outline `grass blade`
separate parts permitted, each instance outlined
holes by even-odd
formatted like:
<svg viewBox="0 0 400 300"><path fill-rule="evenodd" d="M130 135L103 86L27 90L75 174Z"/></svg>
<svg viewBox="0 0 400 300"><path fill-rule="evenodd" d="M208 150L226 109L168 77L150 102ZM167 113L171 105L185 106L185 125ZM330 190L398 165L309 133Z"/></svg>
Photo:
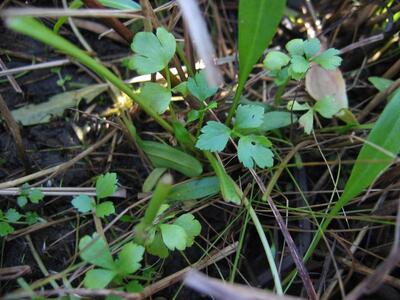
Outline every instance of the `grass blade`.
<svg viewBox="0 0 400 300"><path fill-rule="evenodd" d="M263 53L275 34L278 25L282 17L286 1L284 0L240 0L239 5L239 36L238 40L239 62L239 81L235 96L226 121L227 125L229 123L234 114L247 79L254 65Z"/></svg>

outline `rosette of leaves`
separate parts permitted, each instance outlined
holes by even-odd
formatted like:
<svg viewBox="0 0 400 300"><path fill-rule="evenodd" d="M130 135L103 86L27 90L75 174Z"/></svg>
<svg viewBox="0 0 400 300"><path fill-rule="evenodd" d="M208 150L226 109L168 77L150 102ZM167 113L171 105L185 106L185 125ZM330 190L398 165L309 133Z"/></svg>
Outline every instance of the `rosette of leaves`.
<svg viewBox="0 0 400 300"><path fill-rule="evenodd" d="M217 152L221 152L225 149L230 138L239 138L237 150L239 160L246 168L254 168L256 164L260 168L273 167L273 159L274 155L270 148L272 144L268 138L262 135L254 134L251 132L257 132L257 129L260 129L264 121L264 107L257 105L239 105L236 114L236 120L232 129L223 124L215 121L208 121L206 125L201 129L201 133L196 143L196 147L202 150Z"/></svg>

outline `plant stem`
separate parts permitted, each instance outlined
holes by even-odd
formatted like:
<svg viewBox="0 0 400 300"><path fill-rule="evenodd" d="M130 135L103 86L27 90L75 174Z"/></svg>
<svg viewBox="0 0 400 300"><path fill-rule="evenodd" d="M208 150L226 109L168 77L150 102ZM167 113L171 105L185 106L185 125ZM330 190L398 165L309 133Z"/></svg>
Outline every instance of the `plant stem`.
<svg viewBox="0 0 400 300"><path fill-rule="evenodd" d="M225 124L228 126L229 126L233 116L235 114L237 106L238 106L241 95L245 85L245 82L239 81L238 87L237 87L235 95L226 120Z"/></svg>
<svg viewBox="0 0 400 300"><path fill-rule="evenodd" d="M287 85L289 82L290 78L288 77L282 85L280 85L275 95L274 100L274 106L277 107L281 105L282 96L285 90Z"/></svg>

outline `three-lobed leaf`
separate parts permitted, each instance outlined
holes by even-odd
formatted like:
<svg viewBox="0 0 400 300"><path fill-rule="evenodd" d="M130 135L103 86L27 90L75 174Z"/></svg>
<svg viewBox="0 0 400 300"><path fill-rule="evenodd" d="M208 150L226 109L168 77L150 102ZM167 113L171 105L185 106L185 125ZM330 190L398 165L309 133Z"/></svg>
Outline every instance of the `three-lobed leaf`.
<svg viewBox="0 0 400 300"><path fill-rule="evenodd" d="M188 247L192 246L194 242L194 238L200 234L201 230L201 225L199 221L195 219L195 218L192 214L188 213L180 216L175 220L174 224L179 226L183 228L186 233L186 247Z"/></svg>
<svg viewBox="0 0 400 300"><path fill-rule="evenodd" d="M303 74L307 72L310 67L310 63L302 56L298 55L293 55L291 59L291 66L292 70L296 73Z"/></svg>
<svg viewBox="0 0 400 300"><path fill-rule="evenodd" d="M206 125L201 129L201 133L196 144L196 147L202 150L213 151L221 151L225 148L230 136L231 132L230 128L221 123L214 121L208 121Z"/></svg>
<svg viewBox="0 0 400 300"><path fill-rule="evenodd" d="M247 135L240 138L238 145L238 159L245 167L250 168L254 168L254 164L262 168L269 167L273 166L273 155L272 151L267 148L272 145L270 141L264 136Z"/></svg>
<svg viewBox="0 0 400 300"><path fill-rule="evenodd" d="M79 243L79 250L81 251L80 255L82 260L88 263L111 270L114 269L114 262L111 253L107 244L105 240L101 237L94 233L93 238L87 235L82 238Z"/></svg>
<svg viewBox="0 0 400 300"><path fill-rule="evenodd" d="M330 48L314 58L313 61L318 64L322 67L327 70L333 70L340 66L342 59L339 55L340 51L334 48Z"/></svg>
<svg viewBox="0 0 400 300"><path fill-rule="evenodd" d="M31 202L35 204L39 203L42 199L43 201L44 196L43 192L41 190L34 188L29 191L29 196L28 196Z"/></svg>
<svg viewBox="0 0 400 300"><path fill-rule="evenodd" d="M144 247L133 243L134 242L129 242L123 246L121 250L118 255L118 259L115 263L115 268L118 272L118 274L125 276L133 273L140 269L141 265L140 263L143 258L144 251Z"/></svg>
<svg viewBox="0 0 400 300"><path fill-rule="evenodd" d="M6 217L8 222L13 223L18 221L22 217L20 213L13 208L9 208L5 214Z"/></svg>
<svg viewBox="0 0 400 300"><path fill-rule="evenodd" d="M134 56L130 59L129 66L130 68L135 70L141 75L154 73L160 71L168 66L168 64L174 55L176 50L176 41L173 35L165 29L161 27L156 30L156 35L150 32L140 32L136 34L131 45L131 49L135 52Z"/></svg>
<svg viewBox="0 0 400 300"><path fill-rule="evenodd" d="M115 209L114 204L110 201L107 201L103 202L99 203L101 204L97 204L95 208L96 216L100 218L103 218L115 213Z"/></svg>
<svg viewBox="0 0 400 300"><path fill-rule="evenodd" d="M316 55L320 51L321 47L321 44L318 38L314 38L304 41L303 47L304 49L304 54L305 54L307 58L311 58Z"/></svg>
<svg viewBox="0 0 400 300"><path fill-rule="evenodd" d="M94 204L94 200L90 197L86 195L79 195L75 197L74 197L71 203L72 203L73 207L75 207L79 212L84 213L90 212Z"/></svg>
<svg viewBox="0 0 400 300"><path fill-rule="evenodd" d="M190 77L187 82L187 87L190 93L198 99L203 102L204 101L208 98L212 96L217 92L218 88L219 87L213 86L209 86L206 79L205 73L204 69L196 74L194 78Z"/></svg>
<svg viewBox="0 0 400 300"><path fill-rule="evenodd" d="M101 175L97 178L96 183L96 194L98 199L101 199L112 196L116 191L117 189L117 177L116 173L108 173Z"/></svg>

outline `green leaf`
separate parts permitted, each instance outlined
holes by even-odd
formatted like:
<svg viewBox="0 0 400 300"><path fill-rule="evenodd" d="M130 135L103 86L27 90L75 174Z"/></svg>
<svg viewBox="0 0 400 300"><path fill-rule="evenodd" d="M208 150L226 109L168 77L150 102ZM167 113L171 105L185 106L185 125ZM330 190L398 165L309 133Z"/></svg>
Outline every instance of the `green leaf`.
<svg viewBox="0 0 400 300"><path fill-rule="evenodd" d="M84 285L86 288L97 289L101 289L106 288L116 275L116 272L112 270L98 269L92 269L94 270L89 270L85 275L84 281Z"/></svg>
<svg viewBox="0 0 400 300"><path fill-rule="evenodd" d="M187 118L188 116L187 120L187 124L188 123L192 122L200 118L200 111L196 110L192 110L188 113Z"/></svg>
<svg viewBox="0 0 400 300"><path fill-rule="evenodd" d="M301 39L292 39L285 45L286 49L292 56L296 55L301 56L304 54L304 41Z"/></svg>
<svg viewBox="0 0 400 300"><path fill-rule="evenodd" d="M264 111L263 107L255 105L239 105L236 112L236 116L235 127L241 129L258 128L263 122L264 115Z"/></svg>
<svg viewBox="0 0 400 300"><path fill-rule="evenodd" d="M190 134L183 124L179 121L172 121L172 123L174 130L175 136L178 142L182 145L186 146L190 148L193 144L192 143L192 138Z"/></svg>
<svg viewBox="0 0 400 300"><path fill-rule="evenodd" d="M173 224L160 224L159 226L160 228L163 241L167 248L173 251L173 250L177 249L178 250L184 250L186 247L187 234L183 228L177 225Z"/></svg>
<svg viewBox="0 0 400 300"><path fill-rule="evenodd" d="M21 196L17 197L17 203L19 207L23 207L28 203L28 199L24 196Z"/></svg>
<svg viewBox="0 0 400 300"><path fill-rule="evenodd" d="M125 276L132 274L138 270L139 270L141 266L140 262L142 261L144 252L144 247L133 243L134 242L129 242L123 246L118 256L120 258L116 262L115 269L120 275Z"/></svg>
<svg viewBox="0 0 400 300"><path fill-rule="evenodd" d="M327 70L333 70L340 66L341 62L342 62L342 58L338 56L341 52L338 50L333 48L329 48L329 49L325 51L313 59L314 62L318 64L322 67Z"/></svg>
<svg viewBox="0 0 400 300"><path fill-rule="evenodd" d="M0 237L3 237L8 235L9 234L14 232L15 231L13 227L9 224L6 222L0 222Z"/></svg>
<svg viewBox="0 0 400 300"><path fill-rule="evenodd" d="M12 114L16 121L25 126L29 126L33 125L46 123L50 122L53 117L62 117L66 109L76 107L84 98L86 103L89 103L99 95L107 90L108 86L96 84L81 89L69 91L52 96L47 101L37 104L28 104L12 111Z"/></svg>
<svg viewBox="0 0 400 300"><path fill-rule="evenodd" d="M304 128L304 132L308 134L310 134L313 129L313 111L311 108L310 110L301 116L299 120L300 125Z"/></svg>
<svg viewBox="0 0 400 300"><path fill-rule="evenodd" d="M127 284L126 283L125 288L127 292L132 293L140 293L144 291L144 289L143 285L140 284L138 280L132 280Z"/></svg>
<svg viewBox="0 0 400 300"><path fill-rule="evenodd" d="M86 195L80 195L75 197L74 197L71 203L72 203L73 207L77 209L79 212L84 213L90 212L93 206L94 202L92 198Z"/></svg>
<svg viewBox="0 0 400 300"><path fill-rule="evenodd" d="M190 155L184 152L174 148L166 144L150 141L143 141L141 146L143 150L148 156L151 161L155 167L162 168L169 168L177 171L189 177L193 177L201 175L203 171L201 163L197 159Z"/></svg>
<svg viewBox="0 0 400 300"><path fill-rule="evenodd" d="M21 214L13 208L9 208L5 214L6 218L7 218L8 222L12 223L16 222L21 219Z"/></svg>
<svg viewBox="0 0 400 300"><path fill-rule="evenodd" d="M297 73L303 74L307 72L310 67L310 63L302 56L297 55L293 55L291 61L291 66L294 72Z"/></svg>
<svg viewBox="0 0 400 300"><path fill-rule="evenodd" d="M156 35L150 32L140 32L136 34L131 45L131 49L136 54L130 59L129 67L136 70L141 75L153 73L160 71L167 67L170 61L174 55L176 50L176 41L173 35L163 28L161 27L156 30Z"/></svg>
<svg viewBox="0 0 400 300"><path fill-rule="evenodd" d="M290 62L290 57L283 53L279 51L270 51L266 56L263 62L265 69L271 71L279 71Z"/></svg>
<svg viewBox="0 0 400 300"><path fill-rule="evenodd" d="M297 122L297 116L289 112L281 111L271 111L273 112L268 112L264 114L264 120L262 124L260 125L259 129L263 131L268 131L276 129L285 127Z"/></svg>
<svg viewBox="0 0 400 300"><path fill-rule="evenodd" d="M392 80L381 77L371 76L373 77L368 77L368 79L374 86L377 89L381 92L383 92L392 85L394 81Z"/></svg>
<svg viewBox="0 0 400 300"><path fill-rule="evenodd" d="M145 181L143 185L142 190L145 193L149 192L153 189L160 178L166 171L168 169L164 168L156 168L152 170L152 171L148 176Z"/></svg>
<svg viewBox="0 0 400 300"><path fill-rule="evenodd" d="M172 97L171 91L157 83L153 83L149 82L144 84L140 92L139 97L144 101L148 103L151 108L159 114L163 114L168 108L171 101Z"/></svg>
<svg viewBox="0 0 400 300"><path fill-rule="evenodd" d="M97 204L95 208L96 216L100 218L103 218L115 213L115 208L113 202L109 201L106 201L99 204Z"/></svg>
<svg viewBox="0 0 400 300"><path fill-rule="evenodd" d="M116 9L127 10L127 9L132 10L140 10L141 8L141 6L137 3L131 0L99 0L99 1L103 6Z"/></svg>
<svg viewBox="0 0 400 300"><path fill-rule="evenodd" d="M331 118L336 114L338 113L340 109L334 99L330 96L327 96L317 101L313 108L315 112L316 111L325 118Z"/></svg>
<svg viewBox="0 0 400 300"><path fill-rule="evenodd" d="M35 204L39 203L44 197L44 195L42 191L38 189L31 189L28 196L31 202Z"/></svg>
<svg viewBox="0 0 400 300"><path fill-rule="evenodd" d="M240 162L242 162L245 167L250 168L254 168L254 163L258 166L262 168L269 167L273 167L273 158L274 156L272 152L268 147L272 145L270 141L266 137L262 136L249 135L241 137L238 143L238 158Z"/></svg>
<svg viewBox="0 0 400 300"><path fill-rule="evenodd" d="M211 177L205 177L203 178L190 180L173 186L170 193L166 199L170 202L183 201L200 199L212 196L217 194L220 190L219 181L215 175Z"/></svg>
<svg viewBox="0 0 400 300"><path fill-rule="evenodd" d="M289 73L289 67L285 67L277 73L276 77L274 79L274 83L278 86L280 86L286 83L290 76Z"/></svg>
<svg viewBox="0 0 400 300"><path fill-rule="evenodd" d="M162 237L160 233L156 233L152 242L148 245L146 247L147 252L151 254L152 255L157 256L161 258L165 258L168 257L169 253L168 249L165 245L163 241Z"/></svg>
<svg viewBox="0 0 400 300"><path fill-rule="evenodd" d="M313 39L306 40L303 45L304 49L304 52L307 58L310 58L314 56L320 51L321 47L321 46L320 42L318 38L311 38Z"/></svg>
<svg viewBox="0 0 400 300"><path fill-rule="evenodd" d="M101 199L112 196L115 193L117 189L117 174L115 173L108 173L101 175L97 178L96 183L96 194L98 199Z"/></svg>
<svg viewBox="0 0 400 300"><path fill-rule="evenodd" d="M201 230L201 225L199 221L195 219L195 218L192 214L188 213L180 216L175 220L174 224L179 226L183 228L186 233L187 237L186 238L186 247L188 247L192 246L194 242L194 238L200 234Z"/></svg>
<svg viewBox="0 0 400 300"><path fill-rule="evenodd" d="M303 103L302 104L296 101L289 101L287 105L287 110L292 111L300 111L309 110L311 108L307 102Z"/></svg>
<svg viewBox="0 0 400 300"><path fill-rule="evenodd" d="M198 149L212 151L221 151L225 148L230 136L231 132L230 128L221 123L214 121L208 121L206 125L201 129L202 134L199 137L196 146Z"/></svg>
<svg viewBox="0 0 400 300"><path fill-rule="evenodd" d="M189 82L185 81L178 84L178 85L173 88L172 87L172 92L177 93L183 94L181 95L185 97L189 94L188 83Z"/></svg>
<svg viewBox="0 0 400 300"><path fill-rule="evenodd" d="M29 224L27 225L32 225L38 222L39 217L37 213L33 212L27 212L25 216L25 221Z"/></svg>
<svg viewBox="0 0 400 300"><path fill-rule="evenodd" d="M288 69L288 74L291 78L295 80L299 80L303 79L303 78L305 74L306 73L299 73L294 71L293 66L294 65L290 65ZM300 67L300 65L297 66Z"/></svg>
<svg viewBox="0 0 400 300"><path fill-rule="evenodd" d="M217 86L210 87L207 82L204 69L195 75L195 78L190 78L189 77L187 86L190 93L198 99L203 102L204 101L208 98L212 96L217 92L218 88Z"/></svg>
<svg viewBox="0 0 400 300"><path fill-rule="evenodd" d="M79 250L81 251L80 256L82 260L88 263L111 270L114 269L114 262L111 253L107 244L104 239L96 234L94 234L93 237L87 235L82 238L79 243Z"/></svg>
<svg viewBox="0 0 400 300"><path fill-rule="evenodd" d="M285 0L239 0L239 7L238 23L239 31L238 43L239 61L239 86L236 93L239 95L242 93L245 83L254 65L259 59L275 34L278 26L282 17L286 2Z"/></svg>

